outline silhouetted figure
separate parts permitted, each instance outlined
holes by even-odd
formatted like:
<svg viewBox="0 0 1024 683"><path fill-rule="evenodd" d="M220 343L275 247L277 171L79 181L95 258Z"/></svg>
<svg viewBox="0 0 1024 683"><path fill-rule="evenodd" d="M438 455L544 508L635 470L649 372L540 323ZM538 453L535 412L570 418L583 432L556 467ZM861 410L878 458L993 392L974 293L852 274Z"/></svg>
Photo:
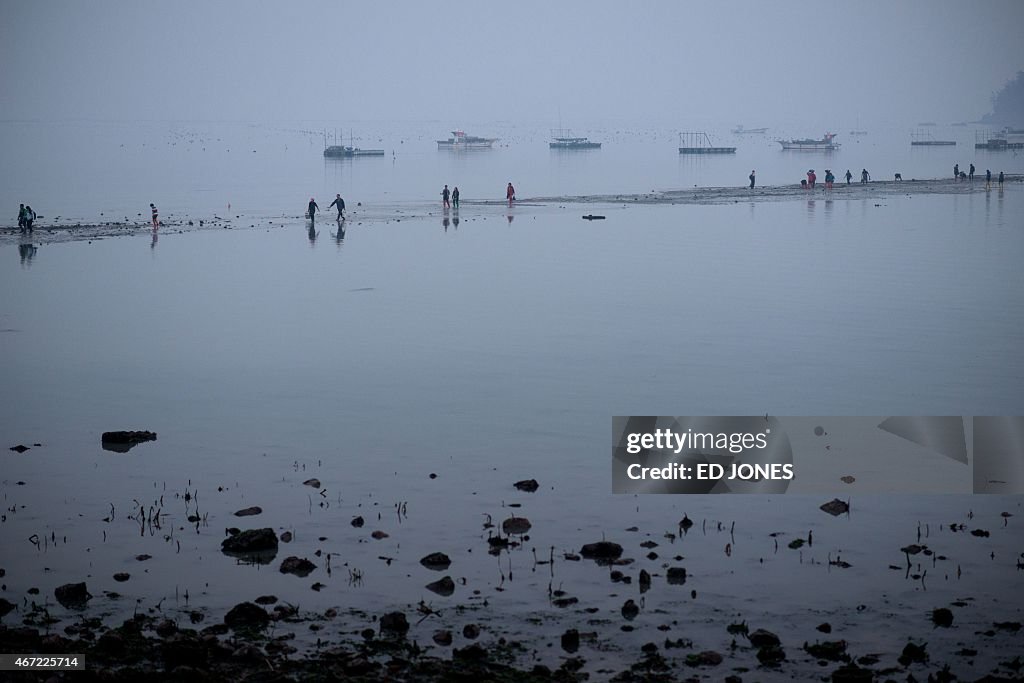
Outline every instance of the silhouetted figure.
<svg viewBox="0 0 1024 683"><path fill-rule="evenodd" d="M867 183L869 182L870 176L867 170L866 169L862 169L861 176L861 182L862 184Z"/></svg>
<svg viewBox="0 0 1024 683"><path fill-rule="evenodd" d="M1004 179L1004 172L1000 171L998 178L998 183L999 189L1003 189ZM30 229L31 231L31 226Z"/></svg>
<svg viewBox="0 0 1024 683"><path fill-rule="evenodd" d="M151 209L152 221L152 225L155 230L159 225L158 210L152 202L150 205Z"/></svg>
<svg viewBox="0 0 1024 683"><path fill-rule="evenodd" d="M448 188L447 184L445 184L441 194L443 201L443 206L445 209L450 208L450 204L449 200L450 192Z"/></svg>
<svg viewBox="0 0 1024 683"><path fill-rule="evenodd" d="M28 233L33 233L33 223L37 216L33 209L29 205L25 205L25 226Z"/></svg>
<svg viewBox="0 0 1024 683"><path fill-rule="evenodd" d="M800 183L803 190L807 190L809 187L807 179L801 179Z"/></svg>
<svg viewBox="0 0 1024 683"><path fill-rule="evenodd" d="M24 204L20 204L19 208L18 217L18 227L21 232L25 232L26 213Z"/></svg>
<svg viewBox="0 0 1024 683"><path fill-rule="evenodd" d="M512 204L515 199L515 189L510 181L507 186L506 195L508 202L509 206L512 206ZM511 224L511 216L509 221Z"/></svg>
<svg viewBox="0 0 1024 683"><path fill-rule="evenodd" d="M458 209L459 205L459 200L460 194L457 185L453 190L451 195L452 199L453 208Z"/></svg>
<svg viewBox="0 0 1024 683"><path fill-rule="evenodd" d="M988 168L986 171L986 190L990 189L991 179L991 172Z"/></svg>
<svg viewBox="0 0 1024 683"><path fill-rule="evenodd" d="M345 208L345 203L340 194L336 194L336 198L329 206L329 208L336 207L338 213L337 218L340 222L344 217L343 212Z"/></svg>
<svg viewBox="0 0 1024 683"><path fill-rule="evenodd" d="M902 182L902 174L900 173L895 173L894 176L894 182Z"/></svg>
<svg viewBox="0 0 1024 683"><path fill-rule="evenodd" d="M755 185L755 170L752 170L750 175L749 176L749 189L754 189Z"/></svg>
<svg viewBox="0 0 1024 683"><path fill-rule="evenodd" d="M848 186L851 182L853 176L851 172L848 168L845 175L846 183Z"/></svg>
<svg viewBox="0 0 1024 683"><path fill-rule="evenodd" d="M973 182L974 177L975 173L975 167L973 163L971 163L969 167L968 177L971 182Z"/></svg>
<svg viewBox="0 0 1024 683"><path fill-rule="evenodd" d="M954 180L959 180L960 175L959 166L957 162L954 166L953 172Z"/></svg>
<svg viewBox="0 0 1024 683"><path fill-rule="evenodd" d="M319 210L319 208L313 197L311 197L308 206L307 211L308 217L311 221L311 222L315 221L315 212Z"/></svg>

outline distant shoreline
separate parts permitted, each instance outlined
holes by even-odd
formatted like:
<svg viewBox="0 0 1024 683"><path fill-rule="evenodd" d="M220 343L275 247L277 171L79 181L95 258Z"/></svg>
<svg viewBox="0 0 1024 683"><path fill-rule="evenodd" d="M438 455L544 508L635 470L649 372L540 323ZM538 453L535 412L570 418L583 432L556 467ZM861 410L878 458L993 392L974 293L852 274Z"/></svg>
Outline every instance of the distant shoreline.
<svg viewBox="0 0 1024 683"><path fill-rule="evenodd" d="M985 193L985 180L976 176L974 181L955 181L951 179L934 179L874 180L868 183L838 181L830 192L822 182L810 191L798 184L731 187L699 187L639 193L527 197L516 201L513 207L520 212L536 207L599 204L611 206L648 205L708 205L801 200L853 200L880 199L901 195L964 195ZM152 233L152 225L145 220L92 222L66 220L51 224L43 218L31 236L22 234L15 225L0 226L0 242L34 242L40 244L91 240ZM309 224L301 215L283 216L240 215L230 218L217 216L169 218L161 222L159 234L164 235L206 230L237 229L244 230L281 228ZM446 212L435 203L411 202L361 206L347 212L346 228L361 224L443 217ZM448 210L448 216L469 219L488 215L498 209L505 213L508 207L505 199L475 200L463 199L462 210ZM336 225L334 213L324 212L317 219L318 226ZM1005 185L1024 183L1024 174L1005 175ZM998 192L998 183L993 179L991 191Z"/></svg>

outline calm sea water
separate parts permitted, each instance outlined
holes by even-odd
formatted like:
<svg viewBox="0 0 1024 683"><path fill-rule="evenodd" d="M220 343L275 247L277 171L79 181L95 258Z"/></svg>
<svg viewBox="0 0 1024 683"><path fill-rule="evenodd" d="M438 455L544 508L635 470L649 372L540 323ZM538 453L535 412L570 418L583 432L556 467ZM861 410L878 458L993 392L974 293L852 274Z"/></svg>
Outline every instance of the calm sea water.
<svg viewBox="0 0 1024 683"><path fill-rule="evenodd" d="M62 582L88 580L95 610L126 616L140 603L186 621L191 607L210 611L209 623L238 601L271 592L306 610L407 608L423 599L444 612L414 627L422 643L434 628L471 622L520 634L548 660L558 656L544 644L568 626L596 632L605 652L585 647L587 657L616 665L635 658L640 644L666 636L693 638L698 648L727 649L726 622L736 619L779 632L795 648L829 620L858 653L881 652L894 661L907 635L936 642L970 642L993 621L1020 620L1020 605L1000 598L1019 588L1020 500L1014 497L854 497L851 517L829 518L807 497L635 497L610 495L608 433L615 414L1019 414L1024 404L1024 283L1019 266L1024 249L1019 185L1000 192L842 201L811 200L714 206L598 207L608 220L585 223L573 206L466 207L459 225L436 218L350 225L341 240L327 221L312 238L300 218L266 229L167 234L44 245L26 259L13 242L0 246L0 352L3 521L0 536L7 599L20 603L29 587L41 588L40 601ZM173 165L159 172L164 205L181 212L214 211L227 188L251 213L300 212L310 183L384 201L417 202L437 189L405 166L436 167L436 180L465 171L474 193L508 181L497 159L527 153L499 147L480 159L439 153L421 139L416 154L324 165L315 135L301 157L291 146L271 164L257 146L253 164ZM135 174L116 165L90 175L78 150L45 174L34 159L8 194L46 183L60 211L122 211L147 189L152 158L134 149ZM638 587L609 583L608 570L560 558L603 536L623 544L640 567L686 566L692 577L684 589L656 582L631 633L620 632L619 607ZM653 189L652 177L608 174L545 149L509 167L546 179L531 195ZM320 566L307 580L279 574L275 566L241 566L218 552L225 526L270 526L297 536L277 554L308 556ZM531 519L531 539L510 553L488 556L486 520L498 523L514 513ZM456 594L442 599L423 588L438 577L417 562L435 549L450 554ZM154 429L160 439L120 455L100 449L100 432L116 429ZM908 578L900 546L925 541L948 560L930 560L924 580ZM932 632L929 610L969 597L949 635ZM698 172L668 149L663 190ZM1001 635L966 670L984 672L1000 657ZM139 505L169 514L160 530L138 523ZM549 591L562 589L581 601L565 611L549 605ZM992 531L985 540L939 528L955 522ZM684 512L700 522L685 538L668 539ZM161 140L158 160L200 154ZM510 484L533 476L542 484L537 494L518 493ZM814 530L814 547L790 551L785 544ZM261 517L240 520L230 513L253 504L265 508ZM699 176L724 185L713 159ZM657 560L646 560L642 540L659 542ZM5 449L18 443L43 444L19 456ZM843 571L827 564L839 555L854 566ZM118 570L133 574L124 585L111 579ZM301 485L315 475L326 492ZM873 628L883 613L892 631Z"/></svg>

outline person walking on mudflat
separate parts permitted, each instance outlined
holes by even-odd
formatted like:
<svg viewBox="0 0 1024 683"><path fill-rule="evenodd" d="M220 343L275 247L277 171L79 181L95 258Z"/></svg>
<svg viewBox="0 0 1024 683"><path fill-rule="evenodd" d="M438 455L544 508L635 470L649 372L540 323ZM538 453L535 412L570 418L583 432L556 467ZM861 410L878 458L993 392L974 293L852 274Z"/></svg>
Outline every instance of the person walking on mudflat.
<svg viewBox="0 0 1024 683"><path fill-rule="evenodd" d="M450 208L450 201L449 203L450 192L446 183L441 193L443 201L443 208L447 209Z"/></svg>
<svg viewBox="0 0 1024 683"><path fill-rule="evenodd" d="M845 175L846 183L848 186L851 182L853 176L851 172L848 168Z"/></svg>
<svg viewBox="0 0 1024 683"><path fill-rule="evenodd" d="M32 233L33 231L33 223L37 216L33 209L29 205L25 205L25 225L27 232ZM1002 172L1000 175L1000 185L1002 181Z"/></svg>
<svg viewBox="0 0 1024 683"><path fill-rule="evenodd" d="M960 174L959 167L958 163L954 165L954 180L959 180Z"/></svg>
<svg viewBox="0 0 1024 683"><path fill-rule="evenodd" d="M345 207L345 203L340 194L336 194L336 198L329 206L329 208L336 207L338 212L337 219L339 221L344 218L343 213Z"/></svg>
<svg viewBox="0 0 1024 683"><path fill-rule="evenodd" d="M866 169L862 169L861 176L861 183L868 183L870 177L868 172Z"/></svg>
<svg viewBox="0 0 1024 683"><path fill-rule="evenodd" d="M515 189L510 181L507 186L506 195L507 200L510 207L515 199Z"/></svg>
<svg viewBox="0 0 1024 683"><path fill-rule="evenodd" d="M152 219L152 225L154 229L157 229L159 224L158 211L157 207L152 203L150 205L151 209Z"/></svg>
<svg viewBox="0 0 1024 683"><path fill-rule="evenodd" d="M312 223L315 219L315 212L319 210L319 207L315 201L314 197L311 197L307 208L308 216Z"/></svg>
<svg viewBox="0 0 1024 683"><path fill-rule="evenodd" d="M752 170L750 175L749 176L749 189L754 189L755 187L755 170Z"/></svg>
<svg viewBox="0 0 1024 683"><path fill-rule="evenodd" d="M451 195L453 207L457 210L459 207L459 200L460 194L457 185L453 190Z"/></svg>
<svg viewBox="0 0 1024 683"><path fill-rule="evenodd" d="M1004 182L1004 172L1000 171L998 178L998 185L1000 190L1002 190ZM34 217L34 213L32 213L30 208L27 207L29 212L30 212L29 229L31 232L31 221Z"/></svg>
<svg viewBox="0 0 1024 683"><path fill-rule="evenodd" d="M975 167L973 163L971 163L969 167L969 170L968 177L971 182L973 182L974 177L975 173Z"/></svg>
<svg viewBox="0 0 1024 683"><path fill-rule="evenodd" d="M986 190L990 190L991 180L991 172L988 168L986 171Z"/></svg>
<svg viewBox="0 0 1024 683"><path fill-rule="evenodd" d="M25 232L25 219L26 221L25 205L21 203L19 207L18 218L18 227L21 232Z"/></svg>

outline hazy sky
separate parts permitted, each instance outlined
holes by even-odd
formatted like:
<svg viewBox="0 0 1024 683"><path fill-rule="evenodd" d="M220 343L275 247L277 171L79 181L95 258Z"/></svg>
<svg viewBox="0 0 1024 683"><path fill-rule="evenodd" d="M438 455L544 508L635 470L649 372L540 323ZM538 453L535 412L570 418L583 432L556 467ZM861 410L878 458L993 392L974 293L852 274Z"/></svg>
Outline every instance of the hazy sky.
<svg viewBox="0 0 1024 683"><path fill-rule="evenodd" d="M1024 66L1024 3L1019 0L889 2L472 2L205 2L0 0L0 119L99 119L330 120L554 121L560 115L567 123L602 120L676 122L721 119L750 126L786 120L853 120L906 122L974 120L990 110L990 95Z"/></svg>

